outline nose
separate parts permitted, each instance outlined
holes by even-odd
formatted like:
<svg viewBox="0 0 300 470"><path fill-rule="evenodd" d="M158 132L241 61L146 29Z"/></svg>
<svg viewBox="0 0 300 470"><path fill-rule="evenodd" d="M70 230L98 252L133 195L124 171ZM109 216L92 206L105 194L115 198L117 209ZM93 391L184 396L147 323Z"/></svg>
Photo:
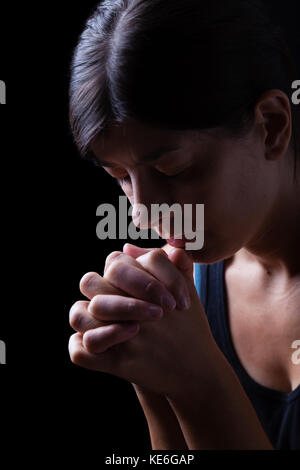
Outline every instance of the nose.
<svg viewBox="0 0 300 470"><path fill-rule="evenodd" d="M151 206L148 208L142 204L133 204L132 217L134 223L138 228L143 229L147 229L156 227L158 228L160 233L161 233L161 228L163 219L163 215L156 218L153 215L151 208Z"/></svg>
<svg viewBox="0 0 300 470"><path fill-rule="evenodd" d="M138 169L132 176L132 202L133 210L132 215L133 221L138 228L143 229L150 229L154 224L158 225L162 219L162 215L156 220L151 220L152 205L155 204L159 205L164 204L169 204L169 200L170 194L168 194L168 189L166 185L159 176L154 174L155 173L148 168L146 169Z"/></svg>

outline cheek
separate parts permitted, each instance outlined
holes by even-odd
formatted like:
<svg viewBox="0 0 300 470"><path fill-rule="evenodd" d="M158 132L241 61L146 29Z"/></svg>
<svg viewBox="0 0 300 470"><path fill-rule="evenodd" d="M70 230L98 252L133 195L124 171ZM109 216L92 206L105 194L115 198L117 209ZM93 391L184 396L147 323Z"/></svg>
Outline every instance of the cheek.
<svg viewBox="0 0 300 470"><path fill-rule="evenodd" d="M232 165L225 155L223 165L221 164L212 171L203 182L199 181L198 185L194 186L194 199L204 204L205 218L205 227L213 232L221 234L234 234L238 227L240 231L242 226L246 226L250 223L253 223L253 218L256 214L260 191L256 186L256 180L253 174L253 169L247 167L240 160L240 165Z"/></svg>

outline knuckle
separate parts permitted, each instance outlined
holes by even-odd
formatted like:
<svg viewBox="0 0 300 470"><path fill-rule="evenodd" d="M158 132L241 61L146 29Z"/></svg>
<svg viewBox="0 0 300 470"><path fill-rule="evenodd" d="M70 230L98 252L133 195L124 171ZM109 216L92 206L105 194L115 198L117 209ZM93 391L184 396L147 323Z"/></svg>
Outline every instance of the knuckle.
<svg viewBox="0 0 300 470"><path fill-rule="evenodd" d="M137 304L137 302L133 299L129 299L126 303L126 313L130 316L131 316L136 308Z"/></svg>
<svg viewBox="0 0 300 470"><path fill-rule="evenodd" d="M75 310L70 313L70 317L69 322L71 327L75 330L79 330L82 324L82 315L80 311L79 310Z"/></svg>
<svg viewBox="0 0 300 470"><path fill-rule="evenodd" d="M80 281L80 285L79 285L81 293L89 290L95 283L99 275L95 272L89 272L85 274Z"/></svg>
<svg viewBox="0 0 300 470"><path fill-rule="evenodd" d="M121 269L123 269L125 264L123 261L116 259L115 260L111 262L105 273L105 278L108 279L112 279L116 278Z"/></svg>
<svg viewBox="0 0 300 470"><path fill-rule="evenodd" d="M98 321L107 317L107 302L105 302L105 296L101 294L97 294L90 302L88 308L88 313L93 320Z"/></svg>
<svg viewBox="0 0 300 470"><path fill-rule="evenodd" d="M110 266L112 262L116 260L116 259L124 256L124 253L120 251L115 251L111 253L107 256L105 263L105 264L104 273L109 266Z"/></svg>
<svg viewBox="0 0 300 470"><path fill-rule="evenodd" d="M74 344L75 342L75 340L76 334L70 337L68 346L70 358L72 363L73 363L80 366L82 362L83 354L83 353L79 345Z"/></svg>
<svg viewBox="0 0 300 470"><path fill-rule="evenodd" d="M145 291L146 293L152 295L150 294L155 294L157 293L159 289L159 285L157 281L155 280L151 280L147 282L145 286Z"/></svg>
<svg viewBox="0 0 300 470"><path fill-rule="evenodd" d="M103 348L103 339L101 338L101 334L99 335L100 330L101 332L101 328L100 326L98 333L97 339L94 338L94 336L89 334L90 330L86 332L85 333L83 337L83 343L85 348L89 353L93 353L101 351Z"/></svg>
<svg viewBox="0 0 300 470"><path fill-rule="evenodd" d="M163 257L165 257L163 253L163 250L158 248L156 248L149 252L149 261L151 262L155 262Z"/></svg>
<svg viewBox="0 0 300 470"><path fill-rule="evenodd" d="M76 301L72 306L69 312L69 322L72 328L76 330L76 329L80 327L82 320L82 315L83 305L82 301Z"/></svg>
<svg viewBox="0 0 300 470"><path fill-rule="evenodd" d="M106 259L106 262L112 261L114 259L120 256L124 255L124 253L120 251L114 251L108 255Z"/></svg>
<svg viewBox="0 0 300 470"><path fill-rule="evenodd" d="M70 315L75 311L81 309L83 304L82 301L79 300L77 301L71 306L70 311Z"/></svg>
<svg viewBox="0 0 300 470"><path fill-rule="evenodd" d="M92 340L91 342L91 337L87 334L85 333L83 340L83 343L85 348L88 352L92 352L93 344Z"/></svg>
<svg viewBox="0 0 300 470"><path fill-rule="evenodd" d="M70 358L73 364L80 366L82 362L82 356L83 356L82 352L79 348L75 348L70 354Z"/></svg>
<svg viewBox="0 0 300 470"><path fill-rule="evenodd" d="M91 313L93 313L96 307L97 309L102 306L101 305L102 295L100 294L96 294L90 302L88 307L88 311Z"/></svg>

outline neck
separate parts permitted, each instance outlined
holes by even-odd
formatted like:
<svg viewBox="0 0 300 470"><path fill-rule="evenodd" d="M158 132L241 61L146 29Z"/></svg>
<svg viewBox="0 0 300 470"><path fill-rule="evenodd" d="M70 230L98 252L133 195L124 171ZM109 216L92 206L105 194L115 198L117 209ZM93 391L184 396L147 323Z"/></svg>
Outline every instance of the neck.
<svg viewBox="0 0 300 470"><path fill-rule="evenodd" d="M281 190L278 198L270 215L266 219L255 237L248 243L237 253L238 257L246 261L258 263L264 271L265 275L271 277L278 274L282 275L288 279L296 277L300 278L300 183L292 185L290 182Z"/></svg>

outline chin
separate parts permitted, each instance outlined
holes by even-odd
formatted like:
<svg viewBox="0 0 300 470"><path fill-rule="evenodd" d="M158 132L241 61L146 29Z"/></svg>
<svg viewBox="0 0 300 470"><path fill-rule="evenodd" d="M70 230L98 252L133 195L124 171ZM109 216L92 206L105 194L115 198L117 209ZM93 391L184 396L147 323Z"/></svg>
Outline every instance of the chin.
<svg viewBox="0 0 300 470"><path fill-rule="evenodd" d="M185 250L188 255L193 261L194 263L207 264L212 264L223 260L232 257L237 250L228 249L224 249L225 244L218 239L218 243L214 240L206 238L203 248L200 250Z"/></svg>

